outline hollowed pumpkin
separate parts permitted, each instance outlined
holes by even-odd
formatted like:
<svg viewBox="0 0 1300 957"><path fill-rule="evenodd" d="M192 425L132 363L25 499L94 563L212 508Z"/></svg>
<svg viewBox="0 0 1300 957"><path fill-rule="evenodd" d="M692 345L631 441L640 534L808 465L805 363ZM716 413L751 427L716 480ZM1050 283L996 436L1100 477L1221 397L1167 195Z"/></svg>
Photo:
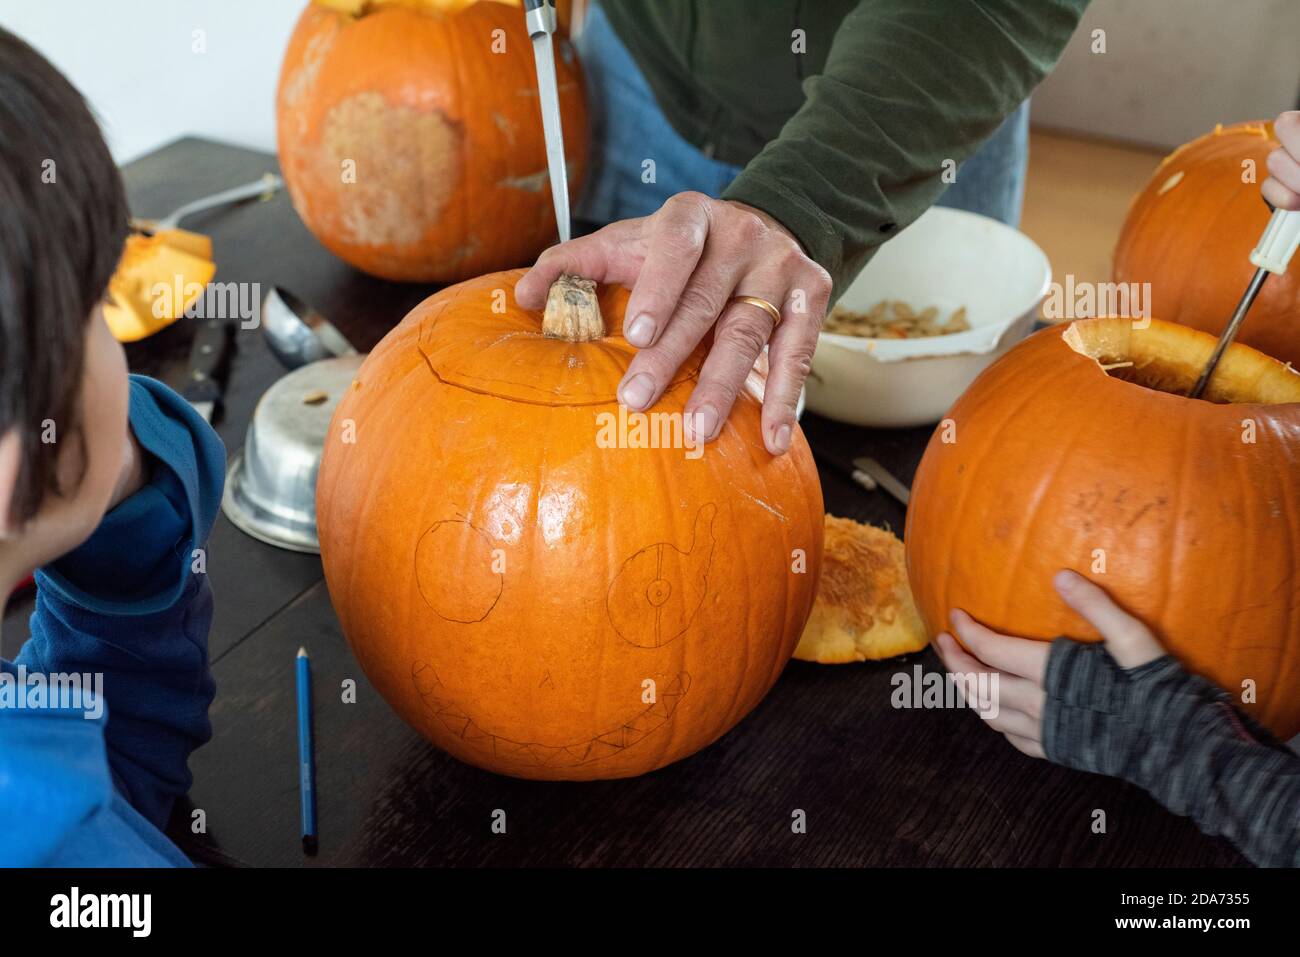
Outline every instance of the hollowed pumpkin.
<svg viewBox="0 0 1300 957"><path fill-rule="evenodd" d="M1156 320L1144 329L1125 319L1094 319L1043 330L1012 349L974 382L933 435L915 478L906 529L908 571L917 604L931 635L948 628L948 611L960 607L997 631L1041 639L1064 635L1095 641L1099 635L1056 596L1050 581L1059 568L1072 568L1104 586L1122 606L1145 622L1180 661L1230 692L1284 739L1300 731L1300 374L1248 347L1234 344L1226 353L1204 401L1185 398L1216 341L1208 334Z"/></svg>
<svg viewBox="0 0 1300 957"><path fill-rule="evenodd" d="M1267 177L1266 156L1278 146L1270 123L1260 121L1218 127L1212 132L1178 148L1162 161L1153 177L1131 203L1113 258L1113 277L1119 283L1150 283L1152 314L1218 335L1223 329L1256 269L1248 260L1271 215L1260 193L1260 184ZM1300 269L1292 268L1286 274L1270 276L1242 328L1238 340L1300 368Z"/></svg>
<svg viewBox="0 0 1300 957"><path fill-rule="evenodd" d="M645 421L620 411L614 393L635 350L617 333L581 342L543 336L540 317L513 302L517 271L485 276L444 290L418 306L371 353L335 414L321 464L317 501L322 558L332 600L353 651L370 681L407 722L454 756L477 766L525 778L580 779L634 776L685 757L724 734L761 700L789 660L813 605L821 559L823 514L820 487L809 449L797 429L790 454L772 458L761 441L759 400L742 393L720 436L701 453L671 445L703 356L697 351ZM628 291L610 287L599 294L608 328L621 329ZM574 337L595 335L584 319Z"/></svg>
<svg viewBox="0 0 1300 957"><path fill-rule="evenodd" d="M527 265L556 234L532 49L520 8L491 0L469 4L459 0L319 0L303 10L284 57L277 98L279 162L295 208L308 228L331 252L367 273L394 280L451 282L505 267ZM587 139L585 106L576 56L564 35L556 35L556 65L571 194L575 195L584 171Z"/></svg>

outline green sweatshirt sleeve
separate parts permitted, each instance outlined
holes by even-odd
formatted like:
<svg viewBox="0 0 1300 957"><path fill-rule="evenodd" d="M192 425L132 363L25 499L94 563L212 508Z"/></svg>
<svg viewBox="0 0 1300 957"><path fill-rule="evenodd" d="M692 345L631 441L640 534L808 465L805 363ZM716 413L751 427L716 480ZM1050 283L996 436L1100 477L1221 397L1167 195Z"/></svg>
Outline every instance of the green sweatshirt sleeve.
<svg viewBox="0 0 1300 957"><path fill-rule="evenodd" d="M960 163L972 155L1050 71L1078 23L1089 0L868 0L847 14L835 36L823 73L804 81L805 103L723 193L723 197L756 206L778 219L799 238L808 254L832 274L836 298L884 241L916 219L939 198L946 186L942 179L945 159Z"/></svg>

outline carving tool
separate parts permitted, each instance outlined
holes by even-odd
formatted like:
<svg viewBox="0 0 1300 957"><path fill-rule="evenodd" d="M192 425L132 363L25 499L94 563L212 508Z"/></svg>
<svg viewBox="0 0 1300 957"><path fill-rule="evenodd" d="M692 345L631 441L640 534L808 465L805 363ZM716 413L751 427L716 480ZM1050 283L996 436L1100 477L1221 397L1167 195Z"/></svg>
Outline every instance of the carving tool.
<svg viewBox="0 0 1300 957"><path fill-rule="evenodd" d="M315 791L315 770L312 731L312 715L310 661L305 648L299 647L296 660L296 683L299 753L299 766L302 843L304 853L314 855L317 850L317 833Z"/></svg>
<svg viewBox="0 0 1300 957"><path fill-rule="evenodd" d="M132 218L130 224L133 230L149 235L158 232L176 228L181 219L194 213L219 206L238 202L255 197L267 198L283 186L283 180L277 175L267 172L259 180L186 203L169 214L159 219Z"/></svg>
<svg viewBox="0 0 1300 957"><path fill-rule="evenodd" d="M883 489L905 507L910 503L910 489L889 472L874 459L869 457L857 457L852 462L854 469L851 475L854 481L868 490Z"/></svg>
<svg viewBox="0 0 1300 957"><path fill-rule="evenodd" d="M183 397L210 425L221 400L224 389L223 380L228 369L234 326L220 319L207 319L197 328L191 348L186 383L182 391Z"/></svg>
<svg viewBox="0 0 1300 957"><path fill-rule="evenodd" d="M1300 212L1275 209L1257 245L1250 255L1250 259L1257 269L1195 385L1189 394L1192 399L1201 397L1228 346L1233 342L1247 313L1261 289L1269 273L1284 274L1300 242Z"/></svg>
<svg viewBox="0 0 1300 957"><path fill-rule="evenodd" d="M524 0L526 24L533 46L550 181L560 242L567 242L570 237L570 214L566 163L564 149L552 37L556 29L556 10L554 0Z"/></svg>

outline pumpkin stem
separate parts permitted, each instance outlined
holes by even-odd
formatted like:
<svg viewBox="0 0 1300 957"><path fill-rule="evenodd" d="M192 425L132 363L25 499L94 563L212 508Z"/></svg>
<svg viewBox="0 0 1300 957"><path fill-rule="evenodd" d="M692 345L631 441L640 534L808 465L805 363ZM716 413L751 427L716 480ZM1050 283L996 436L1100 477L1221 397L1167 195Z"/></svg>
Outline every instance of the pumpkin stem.
<svg viewBox="0 0 1300 957"><path fill-rule="evenodd" d="M588 341L605 336L605 329L596 292L596 281L563 274L550 288L544 312L542 327L545 337L564 339L570 341Z"/></svg>

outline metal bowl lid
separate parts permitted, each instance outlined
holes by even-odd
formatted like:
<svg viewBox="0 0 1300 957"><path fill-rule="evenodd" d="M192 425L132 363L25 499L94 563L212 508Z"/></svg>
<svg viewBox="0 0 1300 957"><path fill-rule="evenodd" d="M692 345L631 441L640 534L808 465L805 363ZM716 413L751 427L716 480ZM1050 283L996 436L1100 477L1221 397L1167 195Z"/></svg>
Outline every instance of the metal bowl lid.
<svg viewBox="0 0 1300 957"><path fill-rule="evenodd" d="M243 450L231 457L221 508L233 524L254 538L289 550L314 553L320 551L316 527L315 488L326 435L336 405L353 380L365 356L349 356L315 361L282 377L260 398L247 433Z"/></svg>

